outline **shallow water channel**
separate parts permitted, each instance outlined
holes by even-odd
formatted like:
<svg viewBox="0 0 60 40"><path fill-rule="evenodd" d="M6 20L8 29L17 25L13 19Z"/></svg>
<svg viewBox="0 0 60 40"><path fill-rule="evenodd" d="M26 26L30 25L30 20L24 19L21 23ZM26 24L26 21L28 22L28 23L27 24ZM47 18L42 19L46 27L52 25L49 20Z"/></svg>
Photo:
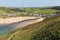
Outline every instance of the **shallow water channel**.
<svg viewBox="0 0 60 40"><path fill-rule="evenodd" d="M10 24L6 25L8 24L0 24L0 35L4 35L12 31L13 30L17 29L21 27L23 27L29 25L29 22L31 22L37 19L32 19L30 20L26 20L18 22L17 22Z"/></svg>

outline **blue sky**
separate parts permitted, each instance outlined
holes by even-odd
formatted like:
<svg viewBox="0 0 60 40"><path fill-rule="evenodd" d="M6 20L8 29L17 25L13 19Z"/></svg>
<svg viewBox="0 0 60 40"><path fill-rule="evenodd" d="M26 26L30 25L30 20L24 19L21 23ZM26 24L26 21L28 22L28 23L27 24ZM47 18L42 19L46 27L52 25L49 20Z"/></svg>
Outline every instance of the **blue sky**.
<svg viewBox="0 0 60 40"><path fill-rule="evenodd" d="M38 7L51 6L60 6L60 0L0 0L0 6L9 7Z"/></svg>

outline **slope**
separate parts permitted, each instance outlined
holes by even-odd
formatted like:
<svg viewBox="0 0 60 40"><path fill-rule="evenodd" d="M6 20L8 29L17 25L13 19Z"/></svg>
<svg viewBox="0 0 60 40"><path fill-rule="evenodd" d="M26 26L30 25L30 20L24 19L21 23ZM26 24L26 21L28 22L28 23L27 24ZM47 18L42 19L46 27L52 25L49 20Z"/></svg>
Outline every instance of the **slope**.
<svg viewBox="0 0 60 40"><path fill-rule="evenodd" d="M8 40L59 40L60 36L59 37L60 33L60 14L57 16L49 19L45 19L44 21L30 25L27 26L23 28L21 28L15 31L10 33L8 35L7 34L5 39Z"/></svg>

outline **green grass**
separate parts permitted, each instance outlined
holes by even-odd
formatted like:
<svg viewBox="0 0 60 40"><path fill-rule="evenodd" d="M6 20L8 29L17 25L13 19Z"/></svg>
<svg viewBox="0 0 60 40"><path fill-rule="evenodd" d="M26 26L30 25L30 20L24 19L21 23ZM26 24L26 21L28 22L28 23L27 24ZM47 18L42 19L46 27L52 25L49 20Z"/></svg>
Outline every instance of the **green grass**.
<svg viewBox="0 0 60 40"><path fill-rule="evenodd" d="M32 24L27 26L19 29L6 35L5 39L4 40L10 39L9 40L59 40L60 37L59 34L60 35L60 14L58 16L49 19L46 19L43 21L38 23ZM16 33L17 32L17 33ZM15 33L16 33L16 34Z"/></svg>
<svg viewBox="0 0 60 40"><path fill-rule="evenodd" d="M5 17L6 18L10 16L1 16L4 14L16 14L16 16L30 16L30 13L35 14L50 14L58 12L60 10L50 9L46 9L34 8L23 8L21 9L17 8L19 9L13 8L15 9L11 8L0 7L0 18L4 18ZM22 10L22 12L27 12L29 14L20 14Z"/></svg>
<svg viewBox="0 0 60 40"><path fill-rule="evenodd" d="M41 14L52 14L57 12L59 10L49 9L42 9L44 10L40 9L34 9L34 13Z"/></svg>

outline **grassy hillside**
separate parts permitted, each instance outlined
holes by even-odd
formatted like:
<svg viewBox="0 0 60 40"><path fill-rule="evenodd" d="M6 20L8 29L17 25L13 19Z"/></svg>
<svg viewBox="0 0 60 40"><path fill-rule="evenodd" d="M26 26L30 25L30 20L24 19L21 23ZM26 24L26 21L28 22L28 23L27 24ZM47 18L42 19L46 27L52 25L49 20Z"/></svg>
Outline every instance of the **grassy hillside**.
<svg viewBox="0 0 60 40"><path fill-rule="evenodd" d="M19 10L21 12L27 12L29 15L29 13L36 14L49 14L57 12L58 10L53 9L49 9L45 8L47 9L43 8L36 8L38 7L34 8L33 7L29 8L25 8L15 9L12 10L18 11Z"/></svg>
<svg viewBox="0 0 60 40"><path fill-rule="evenodd" d="M15 31L10 33L7 35L6 36L4 39L5 40L5 39L8 40L60 40L60 12L59 15L58 15L55 17L49 19L45 19L44 21L30 25L27 26L19 29ZM1 38L1 40L2 40L2 39Z"/></svg>
<svg viewBox="0 0 60 40"><path fill-rule="evenodd" d="M0 18L5 18L12 17L19 16L19 13L21 12L11 10L11 8L1 7L0 8Z"/></svg>
<svg viewBox="0 0 60 40"><path fill-rule="evenodd" d="M60 10L60 6L53 6L49 7L46 7L46 9L53 9Z"/></svg>
<svg viewBox="0 0 60 40"><path fill-rule="evenodd" d="M10 8L4 7L0 7L0 18L12 17L19 16L33 16L35 14L52 14L58 12L60 10L52 9L53 8L47 9L48 7L46 9L44 8L36 8L38 7L34 8L33 7L31 8Z"/></svg>

